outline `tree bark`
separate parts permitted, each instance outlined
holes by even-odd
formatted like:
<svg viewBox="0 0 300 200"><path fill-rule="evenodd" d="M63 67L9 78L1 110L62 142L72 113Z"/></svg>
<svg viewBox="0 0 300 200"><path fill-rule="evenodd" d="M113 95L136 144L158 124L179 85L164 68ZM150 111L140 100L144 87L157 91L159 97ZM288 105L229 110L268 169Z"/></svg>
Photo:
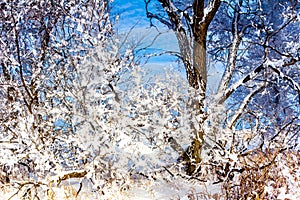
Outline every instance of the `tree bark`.
<svg viewBox="0 0 300 200"><path fill-rule="evenodd" d="M206 91L207 78L206 57L206 39L208 27L220 6L221 0L210 0L210 1L206 8L203 0L194 0L192 9L193 13L192 18L185 13L184 14L185 19L189 24L187 25L191 28L184 29L184 25L182 22L182 16L183 12L176 8L172 0L158 0L168 16L169 22L159 15L156 15L149 12L146 4L147 14L148 18L154 18L166 25L174 31L177 38L182 59L186 70L187 78L189 85L195 89L195 96L191 101L191 108L195 111L194 113L199 120L195 123L191 121L191 127L195 136L189 148L183 157L187 164L187 174L192 175L197 168L197 166L201 161L201 151L203 144L204 134L203 125L206 119L204 103ZM190 36L186 33L188 32Z"/></svg>
<svg viewBox="0 0 300 200"><path fill-rule="evenodd" d="M204 123L207 117L206 116L204 102L206 93L207 79L206 52L206 40L208 27L213 18L217 11L220 5L220 0L213 0L209 2L208 8L204 8L204 1L199 0L195 0L193 4L193 11L194 11L192 27L193 53L192 70L188 71L187 69L187 74L189 83L196 91L196 98L192 100L193 108L197 110L195 113L199 121L197 121L199 128L193 127L195 137L192 142L188 150L189 160L187 163L187 174L192 175L196 172L198 168L197 165L202 161L201 154L201 150L202 150L205 132L203 128ZM205 9L208 9L208 11L205 16Z"/></svg>

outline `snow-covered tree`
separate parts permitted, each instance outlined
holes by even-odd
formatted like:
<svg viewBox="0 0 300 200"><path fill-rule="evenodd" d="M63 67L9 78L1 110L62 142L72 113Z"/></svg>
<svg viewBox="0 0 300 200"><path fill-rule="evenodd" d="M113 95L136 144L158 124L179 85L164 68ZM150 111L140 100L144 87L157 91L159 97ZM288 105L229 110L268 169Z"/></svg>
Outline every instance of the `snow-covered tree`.
<svg viewBox="0 0 300 200"><path fill-rule="evenodd" d="M19 197L35 199L42 195L51 196L52 181L58 177L58 182L71 177L81 177L87 173L83 171L77 172L85 161L85 157L80 158L83 151L74 136L76 132L73 125L74 99L74 85L78 77L76 68L82 61L85 55L92 49L99 46L103 48L107 47L107 40L112 36L112 29L109 19L107 1L91 1L85 2L73 0L67 1L1 1L0 20L0 52L1 83L0 92L1 97L0 138L1 149L0 147L1 184L9 185L16 190L8 191L7 198ZM61 174L67 170L72 170L69 175Z"/></svg>
<svg viewBox="0 0 300 200"><path fill-rule="evenodd" d="M161 29L163 25L174 31L179 47L179 52L172 53L180 58L186 70L187 77L190 87L196 89L192 107L196 110L192 114L196 120L189 121L194 132L194 138L187 151L189 159L187 173L198 178L203 172L203 166L210 164L224 172L218 172L220 181L230 181L230 176L237 172L242 173L248 166L238 165L238 160L250 157L261 152L273 152L273 159L283 151L290 149L298 152L299 146L299 74L299 26L299 1L249 1L245 0L229 1L220 1L216 0L202 1L195 0L183 2L174 0L145 0L147 17L150 19L151 25ZM224 65L222 80L218 83L218 90L213 94L207 90L207 57Z"/></svg>
<svg viewBox="0 0 300 200"><path fill-rule="evenodd" d="M151 2L146 0L148 18L160 21L174 31L178 40L180 52L175 54L182 60L187 72L187 81L170 69L158 76L149 73L135 62L134 49L127 49L126 44L117 37L110 21L108 1L31 1L2 1L0 13L0 69L0 106L0 175L1 193L7 198L39 199L44 198L55 199L79 197L93 199L116 199L126 193L129 199L136 188L143 188L154 198L166 198L156 194L155 187L170 188L179 192L173 194L163 191L167 198L193 197L210 198L211 187L216 186L218 195L214 198L222 197L243 199L252 198L286 198L297 197L296 192L300 185L294 184L299 174L299 167L291 162L298 159L299 139L299 40L299 6L296 1L282 2L273 5L281 18L270 17L267 3L259 1L195 1L189 5L179 1L159 0L162 11L156 14L150 12ZM207 92L207 56L224 64L224 74L215 93ZM274 179L282 180L276 183Z"/></svg>
<svg viewBox="0 0 300 200"><path fill-rule="evenodd" d="M166 166L174 166L183 149L178 143L188 144L191 132L185 122L190 119L189 96L191 91L180 84L183 80L180 76L174 77L167 73L168 81L150 76L133 62L134 58L131 50L127 50L113 34L105 1L91 1L87 2L65 1L58 3L51 1L26 1L14 2L8 1L2 3L1 16L1 110L0 167L1 194L6 198L40 199L44 198L55 199L79 197L107 199L131 187L130 181L152 176L152 172L158 172Z"/></svg>

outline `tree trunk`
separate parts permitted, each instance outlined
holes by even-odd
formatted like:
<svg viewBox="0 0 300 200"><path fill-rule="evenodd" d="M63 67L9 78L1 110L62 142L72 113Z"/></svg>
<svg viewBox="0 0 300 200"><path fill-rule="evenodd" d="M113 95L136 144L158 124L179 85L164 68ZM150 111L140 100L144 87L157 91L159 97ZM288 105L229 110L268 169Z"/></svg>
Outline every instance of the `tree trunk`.
<svg viewBox="0 0 300 200"><path fill-rule="evenodd" d="M197 166L201 161L201 150L203 145L204 135L203 125L206 118L204 107L204 102L206 90L207 77L206 60L206 30L202 30L198 30L199 35L195 35L193 43L192 50L189 44L189 41L184 33L178 32L177 31L176 36L179 42L179 46L186 70L189 85L195 89L195 94L189 105L192 111L196 111L194 113L200 121L192 122L195 121L191 119L191 130L192 128L194 134L194 138L186 152L183 156L185 161L187 165L186 170L187 170L187 174L191 175L197 170ZM203 29L206 27L201 27Z"/></svg>
<svg viewBox="0 0 300 200"><path fill-rule="evenodd" d="M203 144L203 139L204 133L203 126L206 119L204 104L207 80L206 57L206 39L208 27L219 8L222 0L210 0L206 8L203 0L194 0L192 8L193 13L192 17L176 8L172 0L158 0L165 11L169 18L169 21L165 20L162 16L151 13L148 10L148 5L150 1L145 1L146 5L147 17L156 19L170 28L173 29L177 38L179 45L181 56L186 69L187 78L190 86L195 89L195 95L191 102L191 107L198 120L196 123L191 120L191 127L195 136L190 146L184 156L184 159L187 163L187 174L192 175L197 168L197 164L201 163L201 151ZM182 13L184 18L189 24L187 29L184 28L183 20ZM193 43L192 47L190 43Z"/></svg>
<svg viewBox="0 0 300 200"><path fill-rule="evenodd" d="M207 76L206 61L206 34L204 34L201 39L195 40L193 46L193 71L194 71L192 76L188 76L190 85L197 91L194 98L192 101L192 107L195 111L196 117L199 121L196 121L197 125L192 124L195 137L192 142L189 151L190 161L187 162L187 174L191 175L198 170L197 166L201 161L201 152L203 144L205 131L204 133L203 127L206 117L204 103L206 91Z"/></svg>
<svg viewBox="0 0 300 200"><path fill-rule="evenodd" d="M201 152L203 145L205 132L203 128L204 123L207 117L205 110L204 103L206 91L207 80L206 51L206 39L208 27L217 11L220 5L221 0L211 0L207 8L204 7L204 1L198 0L194 0L193 5L193 22L191 25L192 29L193 51L193 55L192 70L187 71L188 80L190 85L196 90L196 94L192 102L192 108L195 109L196 118L198 119L196 126L192 124L195 137L192 142L188 150L189 160L187 163L187 174L191 175L195 173L198 169L197 165L201 163ZM206 16L204 10L206 10Z"/></svg>

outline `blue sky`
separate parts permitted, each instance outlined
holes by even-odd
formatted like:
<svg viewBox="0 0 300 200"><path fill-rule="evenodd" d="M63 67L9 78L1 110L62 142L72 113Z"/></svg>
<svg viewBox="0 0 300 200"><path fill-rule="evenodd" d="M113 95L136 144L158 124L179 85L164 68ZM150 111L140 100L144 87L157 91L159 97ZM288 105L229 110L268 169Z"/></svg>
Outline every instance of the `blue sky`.
<svg viewBox="0 0 300 200"><path fill-rule="evenodd" d="M113 12L119 14L120 18L119 22L118 27L119 32L126 34L133 26L134 28L130 34L129 39L133 42L139 41L139 45L138 48L142 48L152 43L154 37L157 36L158 32L155 28L150 28L150 23L146 16L145 11L145 5L144 0L134 0L130 1L126 0L114 0L113 5ZM150 48L147 49L146 53L150 53L159 52L164 50L171 51L178 51L178 44L175 36L173 32L166 29L159 29L162 33L153 44ZM165 68L172 65L176 68L175 58L170 56L161 56L150 59L146 67L148 67L156 73L163 73ZM217 89L217 86L222 74L221 74L223 66L218 63L214 63L208 67L208 89L214 91ZM181 68L179 71L185 77L185 70Z"/></svg>
<svg viewBox="0 0 300 200"><path fill-rule="evenodd" d="M144 0L134 0L130 1L126 0L114 0L113 5L114 12L117 12L121 17L121 22L123 22L119 25L121 29L126 29L131 27L138 23L137 26L149 26L148 20L147 20L145 12L145 5Z"/></svg>
<svg viewBox="0 0 300 200"><path fill-rule="evenodd" d="M137 41L144 37L143 42L144 46L151 43L152 39L159 33L155 28L150 28L150 23L146 16L145 11L145 5L144 0L136 0L132 1L124 0L116 0L113 2L114 8L114 12L119 14L120 18L118 25L118 30L125 33L129 31L133 26L134 28L131 34L131 38ZM176 39L172 31L168 31L167 29L159 29L162 33L157 40L151 47L151 49L156 50L160 49L163 50L173 50L178 51L178 47Z"/></svg>

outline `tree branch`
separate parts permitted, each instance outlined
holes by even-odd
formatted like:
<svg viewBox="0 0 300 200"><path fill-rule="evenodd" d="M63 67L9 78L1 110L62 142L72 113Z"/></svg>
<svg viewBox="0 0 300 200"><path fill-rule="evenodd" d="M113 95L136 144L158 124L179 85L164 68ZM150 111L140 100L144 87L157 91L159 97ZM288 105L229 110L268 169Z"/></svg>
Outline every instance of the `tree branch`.
<svg viewBox="0 0 300 200"><path fill-rule="evenodd" d="M65 174L61 177L60 176L57 182L57 185L59 185L62 181L73 178L81 178L85 177L85 176L87 173L87 171L76 171L72 172Z"/></svg>
<svg viewBox="0 0 300 200"><path fill-rule="evenodd" d="M208 3L210 4L204 9L204 22L207 29L210 24L215 15L219 8L221 4L221 0L212 0ZM201 1L205 2L202 0L201 0Z"/></svg>
<svg viewBox="0 0 300 200"><path fill-rule="evenodd" d="M241 104L235 113L232 117L228 125L231 130L233 126L234 126L236 122L242 114L246 107L250 102L253 97L264 88L267 86L263 85L259 85L261 86L257 86L255 90L253 90L246 96Z"/></svg>

